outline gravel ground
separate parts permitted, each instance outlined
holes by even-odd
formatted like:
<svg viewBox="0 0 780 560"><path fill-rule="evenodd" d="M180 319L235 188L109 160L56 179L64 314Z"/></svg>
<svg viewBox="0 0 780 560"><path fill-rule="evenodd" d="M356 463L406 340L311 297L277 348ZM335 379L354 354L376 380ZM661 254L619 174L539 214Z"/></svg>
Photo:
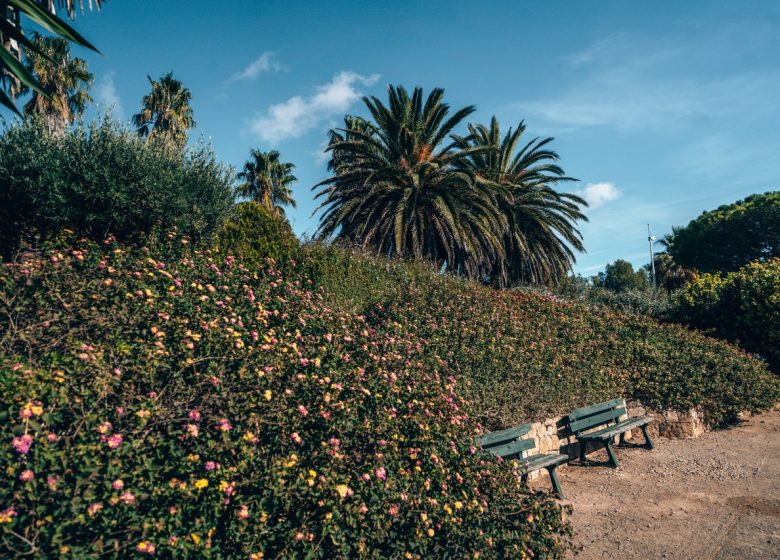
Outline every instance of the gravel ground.
<svg viewBox="0 0 780 560"><path fill-rule="evenodd" d="M606 559L730 559L749 560L780 559L780 407L771 412L750 418L734 428L708 433L697 439L677 440L656 438L656 449L649 451L639 448L619 448L616 452L622 466L615 470L592 463L585 466L570 465L559 469L562 486L573 509L572 521L577 534L574 542L582 548L578 557L585 560ZM589 461L606 460L606 453L600 452L589 455ZM548 487L548 480L540 478L533 486Z"/></svg>

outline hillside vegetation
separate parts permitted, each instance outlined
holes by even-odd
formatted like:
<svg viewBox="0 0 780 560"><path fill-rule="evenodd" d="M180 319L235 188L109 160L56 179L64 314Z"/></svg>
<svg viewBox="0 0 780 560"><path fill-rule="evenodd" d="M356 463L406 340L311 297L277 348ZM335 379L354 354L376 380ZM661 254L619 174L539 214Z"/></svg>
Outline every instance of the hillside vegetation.
<svg viewBox="0 0 780 560"><path fill-rule="evenodd" d="M661 324L649 318L558 298L538 291L502 292L449 276L436 274L423 264L391 264L383 260L346 253L339 249L316 246L308 248L311 274L334 302L365 313L373 324L410 331L425 340L431 364L441 359L452 371L473 407L471 412L487 428L501 428L534 418L566 413L573 408L617 396L640 400L652 408L685 410L695 406L715 425L733 420L741 410L765 410L780 398L780 387L763 362L733 346L675 324Z"/></svg>

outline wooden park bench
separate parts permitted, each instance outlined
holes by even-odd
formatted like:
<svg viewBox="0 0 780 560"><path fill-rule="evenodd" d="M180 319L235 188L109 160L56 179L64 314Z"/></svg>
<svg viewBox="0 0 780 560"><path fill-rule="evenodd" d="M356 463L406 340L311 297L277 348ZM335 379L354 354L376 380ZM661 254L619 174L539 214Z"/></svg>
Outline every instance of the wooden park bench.
<svg viewBox="0 0 780 560"><path fill-rule="evenodd" d="M500 457L507 459L516 459L519 463L524 484L531 473L544 468L549 474L554 492L560 499L564 497L556 472L557 467L568 460L568 456L556 453L543 454L541 453L528 456L522 454L536 448L536 442L533 438L521 439L525 435L529 433L532 425L528 423L516 427L487 434L478 438L477 441L482 448Z"/></svg>
<svg viewBox="0 0 780 560"><path fill-rule="evenodd" d="M629 417L620 421L621 416L628 416L625 401L621 399L615 399L606 402L578 409L568 414L569 430L575 435L579 445L579 454L580 462L585 462L586 447L589 442L599 442L604 445L609 457L609 465L614 468L618 467L619 463L612 448L613 438L619 435L621 443L625 441L625 433L636 428L641 429L645 439L645 447L652 450L654 446L647 431L647 426L653 421L652 417Z"/></svg>

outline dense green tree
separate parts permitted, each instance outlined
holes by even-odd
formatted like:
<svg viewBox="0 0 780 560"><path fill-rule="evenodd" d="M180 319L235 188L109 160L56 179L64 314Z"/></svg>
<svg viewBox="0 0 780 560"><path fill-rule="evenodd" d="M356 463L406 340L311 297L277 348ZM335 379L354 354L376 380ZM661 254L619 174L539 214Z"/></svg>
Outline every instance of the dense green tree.
<svg viewBox="0 0 780 560"><path fill-rule="evenodd" d="M474 152L458 164L463 168L501 187L497 194L499 208L508 219L508 227L503 236L505 259L498 261L491 275L502 285L509 283L523 283L546 284L561 280L576 261L575 251L584 251L581 235L576 226L576 220L588 220L580 209L588 204L576 195L558 191L555 187L558 183L572 181L558 164L558 153L546 148L553 138L533 139L520 147L521 138L526 129L525 123L521 122L514 131L511 127L502 138L497 118L493 117L489 125L469 125L469 137L455 137L459 147L466 150L470 147L488 148Z"/></svg>
<svg viewBox="0 0 780 560"><path fill-rule="evenodd" d="M142 98L142 111L132 116L132 121L140 136L152 138L163 134L172 138L178 143L183 145L186 141L188 130L194 128L196 124L193 117L193 111L190 105L192 98L192 92L183 85L181 81L174 78L172 72L168 72L157 81L147 75L151 88L151 92Z"/></svg>
<svg viewBox="0 0 780 560"><path fill-rule="evenodd" d="M206 146L186 150L162 140L152 143L144 141L133 132L107 120L66 130L61 137L53 137L38 119L30 119L21 126L12 127L0 135L0 254L7 258L13 255L23 241L52 238L66 228L74 230L77 234L101 240L111 233L121 240L134 241L149 240L174 228L196 241L212 234L222 223L233 203L233 170L217 161L212 151Z"/></svg>
<svg viewBox="0 0 780 560"><path fill-rule="evenodd" d="M425 259L447 264L449 269L473 277L481 277L491 272L504 255L502 239L508 220L497 206L496 197L501 194L501 187L491 183L462 164L469 157L487 149L480 147L461 147L448 139L455 127L474 111L474 106L465 107L451 114L449 105L443 102L443 89L435 89L425 98L419 87L410 94L404 87L389 86L387 105L375 97L363 99L372 119L346 119L344 129L330 131L330 169L334 175L314 187L324 200L320 207L323 211L317 234L320 238L334 237L354 243L382 254Z"/></svg>
<svg viewBox="0 0 780 560"><path fill-rule="evenodd" d="M89 91L93 81L93 75L88 71L86 60L70 57L70 42L60 38L46 37L34 32L32 39L36 49L27 54L25 67L38 81L43 92L32 90L32 96L23 108L25 115L40 115L45 121L50 132L59 135L85 111L88 103L92 101ZM30 88L21 82L18 87L12 87L15 97L29 92Z"/></svg>
<svg viewBox="0 0 780 560"><path fill-rule="evenodd" d="M280 153L275 150L264 152L252 149L250 160L245 163L242 171L238 174L238 178L243 181L236 190L240 196L246 197L258 203L269 211L284 214L283 206L297 207L293 196L291 186L297 179L293 174L294 164L280 161Z"/></svg>
<svg viewBox="0 0 780 560"><path fill-rule="evenodd" d="M675 228L667 240L669 251L675 262L684 267L695 269L701 272L725 272L734 271L752 261L765 261L774 257L780 257L780 190L751 196L732 204L724 205L712 211L706 211L683 228Z"/></svg>
<svg viewBox="0 0 780 560"><path fill-rule="evenodd" d="M606 265L605 271L600 273L592 279L595 286L612 290L616 292L621 292L629 290L643 290L649 288L650 284L646 272L640 269L635 271L631 263L623 259L619 259L614 262Z"/></svg>

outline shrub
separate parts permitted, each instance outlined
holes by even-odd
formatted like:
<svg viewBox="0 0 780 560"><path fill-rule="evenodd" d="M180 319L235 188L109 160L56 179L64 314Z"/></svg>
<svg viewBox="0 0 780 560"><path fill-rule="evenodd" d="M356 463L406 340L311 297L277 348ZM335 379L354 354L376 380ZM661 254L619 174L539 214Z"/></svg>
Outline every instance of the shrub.
<svg viewBox="0 0 780 560"><path fill-rule="evenodd" d="M278 263L284 263L296 257L300 248L299 243L288 221L281 214L273 214L256 202L245 202L235 205L230 216L218 233L217 238L217 249L227 255L239 256L247 262L262 263L269 257Z"/></svg>
<svg viewBox="0 0 780 560"><path fill-rule="evenodd" d="M373 325L412 331L425 340L431 367L441 359L453 371L470 406L470 414L488 428L499 429L533 419L565 414L572 409L619 396L640 400L654 409L686 410L697 406L711 424L729 422L742 410L760 411L770 407L780 396L780 385L760 361L730 345L675 325L665 325L639 315L622 313L606 307L573 302L541 292L501 292L450 276L431 273L420 267L382 261L375 264L374 274L381 277L382 294L362 288L362 283L343 278L351 270L335 266L336 277L318 279L327 292L330 286L355 285L353 307L363 307ZM371 258L362 256L358 277L365 278ZM339 291L338 300L347 300L347 295Z"/></svg>
<svg viewBox="0 0 780 560"><path fill-rule="evenodd" d="M568 530L554 501L521 490L511 464L492 459L468 445L475 428L447 366L427 360L427 342L397 324L383 331L353 313L338 311L297 277L294 266L285 274L271 267L252 272L237 261L191 250L174 238L164 261L152 251L81 243L32 255L0 272L0 326L5 334L0 343L0 474L0 556L88 558L156 554L174 558L453 558L563 557Z"/></svg>
<svg viewBox="0 0 780 560"><path fill-rule="evenodd" d="M742 347L765 357L775 372L780 374L780 257L764 262L753 262L732 273L723 276L715 274L705 274L682 290L676 297L672 315L676 320L710 332L716 336L736 342Z"/></svg>
<svg viewBox="0 0 780 560"><path fill-rule="evenodd" d="M232 203L232 170L216 162L213 152L205 147L184 151L164 142L146 142L119 125L104 120L87 128L80 127L56 137L49 134L41 123L32 121L9 129L0 138L0 251L7 259L16 251L20 243L38 236L47 239L67 228L95 239L103 239L110 231L121 240L142 241L175 227L195 240L209 236L222 222Z"/></svg>

